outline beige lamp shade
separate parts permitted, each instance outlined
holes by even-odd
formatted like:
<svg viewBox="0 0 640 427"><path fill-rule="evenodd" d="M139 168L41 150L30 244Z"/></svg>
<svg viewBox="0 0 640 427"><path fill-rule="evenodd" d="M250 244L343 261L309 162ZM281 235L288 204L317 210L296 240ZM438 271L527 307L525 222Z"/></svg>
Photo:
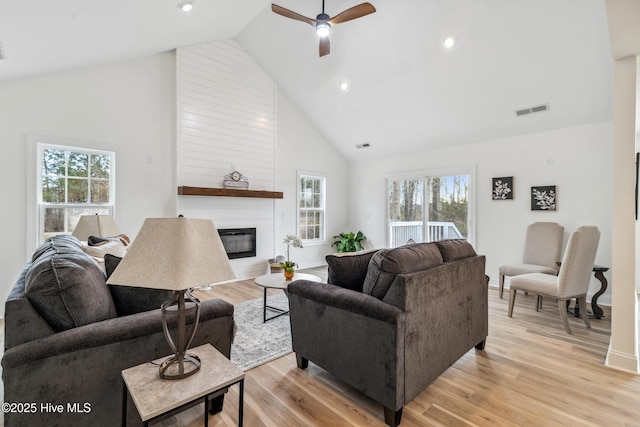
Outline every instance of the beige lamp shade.
<svg viewBox="0 0 640 427"><path fill-rule="evenodd" d="M227 255L214 224L212 220L181 218L147 218L125 256L106 283L111 284L178 291L233 279L235 275L232 269Z"/></svg>
<svg viewBox="0 0 640 427"><path fill-rule="evenodd" d="M99 215L82 215L72 233L72 235L82 241L87 241L89 236L106 237L117 236L121 233L115 221L111 215Z"/></svg>

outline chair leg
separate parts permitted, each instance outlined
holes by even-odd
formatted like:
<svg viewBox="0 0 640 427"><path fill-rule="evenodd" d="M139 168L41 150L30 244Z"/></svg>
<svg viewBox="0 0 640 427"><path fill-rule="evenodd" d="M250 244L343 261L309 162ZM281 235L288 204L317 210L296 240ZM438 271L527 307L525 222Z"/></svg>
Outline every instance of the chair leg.
<svg viewBox="0 0 640 427"><path fill-rule="evenodd" d="M503 298L504 284L504 278L505 278L504 274L499 274L499 298L501 299Z"/></svg>
<svg viewBox="0 0 640 427"><path fill-rule="evenodd" d="M296 363L298 368L302 369L306 369L308 366L309 360L296 353Z"/></svg>
<svg viewBox="0 0 640 427"><path fill-rule="evenodd" d="M220 394L222 395L212 398L210 401L209 414L214 415L222 411L224 402L224 400L225 394Z"/></svg>
<svg viewBox="0 0 640 427"><path fill-rule="evenodd" d="M591 328L589 320L588 315L586 300L586 296L582 296L584 297L578 297L577 300L582 317L586 327Z"/></svg>
<svg viewBox="0 0 640 427"><path fill-rule="evenodd" d="M572 334L568 321L568 319L565 300L559 299L558 298L557 302L560 315L561 318L566 331L568 334Z"/></svg>
<svg viewBox="0 0 640 427"><path fill-rule="evenodd" d="M512 317L513 311L516 295L517 290L512 288L510 289L509 300L508 317Z"/></svg>
<svg viewBox="0 0 640 427"><path fill-rule="evenodd" d="M396 411L385 406L383 406L384 410L384 416L386 424L392 427L397 427L401 422L402 413L403 407Z"/></svg>

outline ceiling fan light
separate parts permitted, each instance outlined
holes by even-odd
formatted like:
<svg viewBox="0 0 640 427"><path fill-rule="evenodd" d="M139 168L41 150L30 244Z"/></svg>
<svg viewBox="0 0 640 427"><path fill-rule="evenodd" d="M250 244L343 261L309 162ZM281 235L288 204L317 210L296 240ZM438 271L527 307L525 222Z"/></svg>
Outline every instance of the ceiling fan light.
<svg viewBox="0 0 640 427"><path fill-rule="evenodd" d="M330 32L330 24L327 22L318 22L316 26L316 32L319 37L328 37L328 36Z"/></svg>

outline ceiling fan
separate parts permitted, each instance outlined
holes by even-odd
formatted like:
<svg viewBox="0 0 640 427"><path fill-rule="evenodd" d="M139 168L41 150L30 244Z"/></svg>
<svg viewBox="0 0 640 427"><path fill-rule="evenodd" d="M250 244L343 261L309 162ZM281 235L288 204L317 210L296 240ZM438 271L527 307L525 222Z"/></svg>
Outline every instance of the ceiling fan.
<svg viewBox="0 0 640 427"><path fill-rule="evenodd" d="M320 38L319 49L319 56L321 57L330 53L330 49L329 34L331 26L365 16L376 11L374 6L367 2L358 5L345 10L332 18L324 12L324 0L322 2L322 13L317 15L316 19L309 18L277 5L272 4L272 11L275 13L285 17L307 23L315 27L317 33Z"/></svg>

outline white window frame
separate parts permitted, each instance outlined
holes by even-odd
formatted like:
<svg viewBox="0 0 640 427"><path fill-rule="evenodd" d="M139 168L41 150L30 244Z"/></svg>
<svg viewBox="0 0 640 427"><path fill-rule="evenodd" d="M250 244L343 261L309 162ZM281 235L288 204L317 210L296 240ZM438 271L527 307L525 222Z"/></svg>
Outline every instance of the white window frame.
<svg viewBox="0 0 640 427"><path fill-rule="evenodd" d="M117 152L113 147L103 144L37 135L28 135L27 184L27 254L31 254L36 247L41 244L44 236L44 213L46 208L56 207L69 208L78 207L105 210L111 215L115 217L116 211L116 162ZM67 151L106 155L110 155L110 166L109 203L104 204L82 203L44 203L42 199L42 161L43 151L48 148L55 148Z"/></svg>
<svg viewBox="0 0 640 427"><path fill-rule="evenodd" d="M327 239L326 235L327 231L327 222L326 201L327 197L326 193L327 183L326 184L327 179L325 174L316 172L300 171L297 172L296 197L296 226L297 234L302 240L304 245L310 246L317 245L322 245L327 243ZM301 201L301 191L302 193L301 182L301 178L309 178L321 180L321 207L316 209L304 209L300 207ZM314 239L302 239L301 226L300 227L301 212L310 210L316 210L321 212L321 234L320 238Z"/></svg>
<svg viewBox="0 0 640 427"><path fill-rule="evenodd" d="M467 220L468 224L468 234L467 241L471 244L475 246L476 238L476 180L476 164L471 165L465 165L434 169L419 170L410 172L391 174L386 176L385 185L386 210L385 221L385 234L387 241L389 236L388 229L389 225L388 221L389 213L389 182L393 180L424 179L431 177L446 176L465 175L469 175L469 184L468 216ZM390 242L387 242L387 246L390 246Z"/></svg>

